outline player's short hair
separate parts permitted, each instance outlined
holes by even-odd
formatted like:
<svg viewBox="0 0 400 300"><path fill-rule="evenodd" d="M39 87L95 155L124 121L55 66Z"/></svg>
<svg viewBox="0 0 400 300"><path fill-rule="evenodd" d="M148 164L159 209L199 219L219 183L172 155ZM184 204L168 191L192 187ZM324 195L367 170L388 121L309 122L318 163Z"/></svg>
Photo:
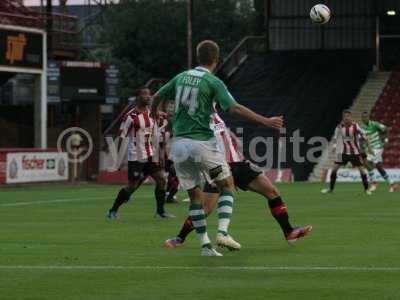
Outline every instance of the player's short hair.
<svg viewBox="0 0 400 300"><path fill-rule="evenodd" d="M345 114L350 114L351 115L352 114L351 110L347 109L343 110L342 114L344 115Z"/></svg>
<svg viewBox="0 0 400 300"><path fill-rule="evenodd" d="M139 97L141 94L143 90L150 89L146 86L142 86L138 88L137 88L134 93L135 98L136 97Z"/></svg>
<svg viewBox="0 0 400 300"><path fill-rule="evenodd" d="M204 40L198 44L196 50L197 60L200 65L210 65L215 62L218 61L219 57L220 50L218 44L213 41L209 40Z"/></svg>

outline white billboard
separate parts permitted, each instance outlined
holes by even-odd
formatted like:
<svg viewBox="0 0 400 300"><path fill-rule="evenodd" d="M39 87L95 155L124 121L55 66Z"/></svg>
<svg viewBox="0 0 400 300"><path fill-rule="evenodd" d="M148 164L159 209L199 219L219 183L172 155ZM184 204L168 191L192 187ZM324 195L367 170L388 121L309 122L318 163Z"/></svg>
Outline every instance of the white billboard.
<svg viewBox="0 0 400 300"><path fill-rule="evenodd" d="M7 153L6 158L6 183L20 183L35 182L68 180L68 158L67 153L55 152L22 152L18 153Z"/></svg>
<svg viewBox="0 0 400 300"><path fill-rule="evenodd" d="M343 168L338 170L337 175L337 182L362 182L361 178L360 173L358 169L351 169ZM400 169L386 169L386 171L389 176L392 180L394 182L400 182ZM370 178L370 181L374 181L381 182L385 181L376 169L375 168L374 173L372 180ZM330 181L331 168L327 174L326 178L326 182Z"/></svg>

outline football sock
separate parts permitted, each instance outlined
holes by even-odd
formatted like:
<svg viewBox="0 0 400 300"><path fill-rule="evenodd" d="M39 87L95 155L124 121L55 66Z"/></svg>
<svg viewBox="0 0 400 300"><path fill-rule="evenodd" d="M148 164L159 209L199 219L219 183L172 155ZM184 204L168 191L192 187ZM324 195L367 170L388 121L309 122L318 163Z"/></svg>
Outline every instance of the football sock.
<svg viewBox="0 0 400 300"><path fill-rule="evenodd" d="M206 230L206 217L202 204L191 204L189 210L189 216L191 217L193 225L198 236L202 247L211 247L211 243Z"/></svg>
<svg viewBox="0 0 400 300"><path fill-rule="evenodd" d="M364 173L362 173L361 176L363 185L365 190L368 190L368 178L366 174Z"/></svg>
<svg viewBox="0 0 400 300"><path fill-rule="evenodd" d="M155 195L157 207L157 212L158 214L162 214L166 211L164 210L165 196L165 189L161 189L156 187L155 191Z"/></svg>
<svg viewBox="0 0 400 300"><path fill-rule="evenodd" d="M282 230L285 235L292 231L293 229L289 221L289 218L288 214L287 207L285 204L282 200L280 196L279 196L273 199L269 200L268 201L268 205L273 216L279 224Z"/></svg>
<svg viewBox="0 0 400 300"><path fill-rule="evenodd" d="M372 181L374 173L373 170L371 170L367 173L369 173L369 177L370 181Z"/></svg>
<svg viewBox="0 0 400 300"><path fill-rule="evenodd" d="M231 217L232 216L234 197L233 199L233 194L229 191L222 191L219 198L218 203L217 214L218 212L218 232L227 235Z"/></svg>
<svg viewBox="0 0 400 300"><path fill-rule="evenodd" d="M330 190L332 191L334 190L337 176L337 173L336 172L332 172L331 174L330 181Z"/></svg>
<svg viewBox="0 0 400 300"><path fill-rule="evenodd" d="M378 167L377 168L377 169L380 174L385 180L386 181L390 184L392 184L392 182L389 177L389 176L385 170L385 169L382 168L382 166Z"/></svg>
<svg viewBox="0 0 400 300"><path fill-rule="evenodd" d="M188 216L185 221L178 235L178 237L183 241L181 242L185 241L186 237L194 230L194 226L192 220L193 219L189 216Z"/></svg>
<svg viewBox="0 0 400 300"><path fill-rule="evenodd" d="M124 186L119 192L110 211L114 211L117 212L120 206L124 203L128 201L130 197L130 192L129 194Z"/></svg>

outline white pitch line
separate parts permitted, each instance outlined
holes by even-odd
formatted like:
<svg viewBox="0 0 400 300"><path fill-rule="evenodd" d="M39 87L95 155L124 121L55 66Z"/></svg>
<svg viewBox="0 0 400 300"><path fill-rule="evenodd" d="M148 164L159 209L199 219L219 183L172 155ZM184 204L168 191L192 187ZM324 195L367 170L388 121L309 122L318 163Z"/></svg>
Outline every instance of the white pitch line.
<svg viewBox="0 0 400 300"><path fill-rule="evenodd" d="M44 200L34 201L20 202L8 203L0 204L1 207L7 207L20 206L29 205L42 204L61 203L73 202L84 201L97 200L108 199L112 199L112 197L93 197L89 198L68 198L64 199Z"/></svg>
<svg viewBox="0 0 400 300"><path fill-rule="evenodd" d="M113 199L112 195L111 197L98 197L78 198L70 198L62 199L46 200L32 201L22 202L6 203L0 204L0 207L9 207L22 206L29 205L44 204L59 203L78 202L83 201L100 200L104 200L108 199L112 200ZM140 198L150 198L154 196L145 195L143 196L139 196ZM137 198L138 196L134 196Z"/></svg>
<svg viewBox="0 0 400 300"><path fill-rule="evenodd" d="M104 265L100 266L92 265L74 265L69 266L65 265L8 265L0 265L0 270L76 270L185 270L189 271L194 270L218 270L225 271L223 270L234 271L295 271L318 272L322 271L345 272L353 271L358 272L400 272L400 267L368 267L346 266L267 266L222 266L218 267L198 266L117 266L109 265L111 266Z"/></svg>

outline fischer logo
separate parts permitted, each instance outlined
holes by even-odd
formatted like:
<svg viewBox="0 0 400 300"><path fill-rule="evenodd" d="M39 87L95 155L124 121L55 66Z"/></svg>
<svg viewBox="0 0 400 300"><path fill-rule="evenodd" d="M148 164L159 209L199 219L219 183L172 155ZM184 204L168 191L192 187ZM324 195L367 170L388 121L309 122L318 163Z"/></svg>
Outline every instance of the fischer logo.
<svg viewBox="0 0 400 300"><path fill-rule="evenodd" d="M354 173L347 170L343 170L342 172L338 173L339 177L346 178L350 178L355 181L356 180L360 177L357 173Z"/></svg>
<svg viewBox="0 0 400 300"><path fill-rule="evenodd" d="M37 159L34 155L32 159L28 159L25 155L22 157L22 169L25 170L39 170L44 169L45 163L45 159Z"/></svg>

